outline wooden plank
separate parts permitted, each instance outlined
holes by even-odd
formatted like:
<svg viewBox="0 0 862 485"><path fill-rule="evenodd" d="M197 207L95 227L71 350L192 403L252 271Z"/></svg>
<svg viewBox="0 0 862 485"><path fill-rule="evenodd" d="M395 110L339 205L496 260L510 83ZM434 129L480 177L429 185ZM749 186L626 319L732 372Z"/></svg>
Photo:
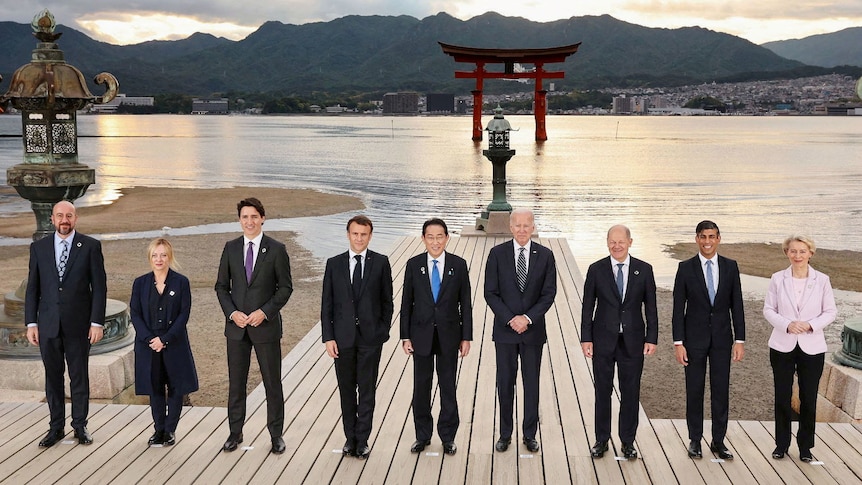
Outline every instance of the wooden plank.
<svg viewBox="0 0 862 485"><path fill-rule="evenodd" d="M725 439L725 445L734 456L734 459L720 462L721 468L725 473L732 483L753 483L755 479L737 450L733 441L729 439ZM712 462L720 460L716 455L709 450L708 446L704 446L704 460L709 460ZM711 427L705 425L703 440L706 443L712 443Z"/></svg>
<svg viewBox="0 0 862 485"><path fill-rule="evenodd" d="M688 440L682 438L672 420L662 419L657 420L651 420L652 426L661 445L662 449L677 477L683 477L679 482L687 484L704 483L704 480L694 460L688 457L687 450L687 446Z"/></svg>
<svg viewBox="0 0 862 485"><path fill-rule="evenodd" d="M138 456L147 450L147 438L152 425L152 417L148 406L140 405L130 405L128 406L108 406L114 410L119 410L104 429L108 436L106 440L97 448L93 448L98 442L94 432L94 443L81 451L83 456L70 473L62 477L62 483L88 483L99 484L110 483L115 476L120 473ZM111 466L104 466L109 462ZM50 482L54 482L52 475Z"/></svg>
<svg viewBox="0 0 862 485"><path fill-rule="evenodd" d="M758 483L771 483L780 482L781 478L775 471L770 460L765 457L742 427L739 422L735 420L731 420L728 424L727 435L726 433L727 442L733 445L735 460L744 464L747 468L752 476L753 480Z"/></svg>
<svg viewBox="0 0 862 485"><path fill-rule="evenodd" d="M691 460L700 473L705 483L709 484L730 483L729 478L724 469L724 463L717 463L712 461L713 456L707 446L708 440L702 438L701 442L704 453L702 459L695 459ZM680 438L683 442L683 448L687 457L686 442L683 438L688 436L688 428L685 419L674 419L672 422ZM708 431L709 427L709 421L704 425L704 429Z"/></svg>
<svg viewBox="0 0 862 485"><path fill-rule="evenodd" d="M756 421L738 421L739 424L763 456L771 456L771 452L775 447L774 439L767 429L767 426L775 427L773 423L764 423ZM782 460L771 460L770 463L775 471L784 483L792 483L797 484L810 483L810 481L800 469L801 462L795 461L789 456Z"/></svg>
<svg viewBox="0 0 862 485"><path fill-rule="evenodd" d="M210 450L210 456L215 456L215 444L207 446L207 439L214 438L223 441L225 437L215 431L221 426L225 419L225 414L221 408L203 407L196 407L189 410L183 417L179 424L177 436L177 442L159 464L159 474L148 474L142 477L139 484L148 484L165 483L169 481L176 483L185 483L175 479L178 472L182 471L191 475L195 469L199 470L208 464L210 460L194 460L193 456L199 449ZM198 419L198 414L204 415Z"/></svg>
<svg viewBox="0 0 862 485"><path fill-rule="evenodd" d="M47 405L38 403L10 403L10 410L5 414L6 418L0 426L2 430L0 441L0 465L10 459L25 446L37 446L38 441L47 433ZM0 480L4 479L4 474L0 471Z"/></svg>
<svg viewBox="0 0 862 485"><path fill-rule="evenodd" d="M848 443L832 428L826 423L816 423L816 435L826 448L818 453L825 469L841 484L862 483L862 455Z"/></svg>

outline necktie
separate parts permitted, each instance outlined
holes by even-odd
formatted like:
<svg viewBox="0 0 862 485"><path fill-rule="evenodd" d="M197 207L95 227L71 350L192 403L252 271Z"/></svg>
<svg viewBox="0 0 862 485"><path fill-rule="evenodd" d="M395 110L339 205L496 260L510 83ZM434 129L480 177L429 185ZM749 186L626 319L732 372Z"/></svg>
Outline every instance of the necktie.
<svg viewBox="0 0 862 485"><path fill-rule="evenodd" d="M68 243L65 239L61 241L62 248L57 268L59 280L62 282L65 272L68 259L69 252L69 248Z"/></svg>
<svg viewBox="0 0 862 485"><path fill-rule="evenodd" d="M352 279L352 289L354 298L358 298L360 293L361 288L362 276L362 272L361 255L355 255L354 258L356 262L354 267Z"/></svg>
<svg viewBox="0 0 862 485"><path fill-rule="evenodd" d="M249 241L245 262L245 269L247 278L247 282L250 283L252 276L254 261L254 256L253 243Z"/></svg>
<svg viewBox="0 0 862 485"><path fill-rule="evenodd" d="M432 294L436 304L438 297L441 284L440 274L437 265L438 261L432 259L433 265L431 276L431 284Z"/></svg>
<svg viewBox="0 0 862 485"><path fill-rule="evenodd" d="M710 303L714 305L715 293L715 288L713 276L712 263L711 259L706 262L706 272L707 286Z"/></svg>
<svg viewBox="0 0 862 485"><path fill-rule="evenodd" d="M521 292L525 289L527 277L527 270L525 254L524 255L525 247L519 248L519 253L517 261L517 273L518 285Z"/></svg>
<svg viewBox="0 0 862 485"><path fill-rule="evenodd" d="M624 263L617 263L618 269L616 279L616 283L619 294L621 299L624 298L624 278L623 271Z"/></svg>

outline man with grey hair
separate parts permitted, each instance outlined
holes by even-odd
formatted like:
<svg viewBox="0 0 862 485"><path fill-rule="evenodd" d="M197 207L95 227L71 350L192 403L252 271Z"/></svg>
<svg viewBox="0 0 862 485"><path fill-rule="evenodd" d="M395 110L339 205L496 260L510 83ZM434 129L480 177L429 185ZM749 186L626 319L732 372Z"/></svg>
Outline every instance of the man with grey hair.
<svg viewBox="0 0 862 485"><path fill-rule="evenodd" d="M531 236L535 228L532 210L516 209L510 214L510 228L514 239L491 248L488 256L484 286L484 298L494 314L493 339L495 343L497 374L497 388L500 407L500 436L494 447L500 452L508 450L513 429L514 394L517 370L520 362L524 393L524 406L522 426L523 442L530 453L538 451L539 445L536 436L538 425L539 378L543 347L546 341L545 314L554 302L556 291L556 271L554 255L550 249L532 241Z"/></svg>

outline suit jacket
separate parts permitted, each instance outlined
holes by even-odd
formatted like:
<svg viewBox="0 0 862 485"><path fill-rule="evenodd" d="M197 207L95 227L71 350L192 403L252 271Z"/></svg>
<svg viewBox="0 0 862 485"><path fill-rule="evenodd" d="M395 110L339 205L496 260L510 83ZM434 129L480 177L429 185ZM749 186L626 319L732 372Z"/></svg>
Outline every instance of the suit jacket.
<svg viewBox="0 0 862 485"><path fill-rule="evenodd" d="M551 250L533 241L530 250L527 280L523 294L518 287L515 263L514 244L511 240L491 248L488 256L484 286L484 297L494 314L493 340L498 343L540 345L546 342L545 314L550 308L554 301L556 293L556 272L555 259ZM527 315L532 323L524 333L520 334L508 326L508 322L517 315Z"/></svg>
<svg viewBox="0 0 862 485"><path fill-rule="evenodd" d="M428 256L426 251L408 260L405 271L400 320L400 339L410 339L416 355L426 356L431 354L435 324L437 329L440 346L444 348L457 348L463 340L472 341L472 314L471 291L467 263L463 258L447 252L445 258L445 267L441 269L441 284L437 301L434 301L427 266Z"/></svg>
<svg viewBox="0 0 862 485"><path fill-rule="evenodd" d="M168 318L167 330L153 331L149 303L151 292L155 291L155 277L153 272L142 275L134 280L130 305L130 316L136 333L135 342L135 384L136 394L143 395L152 394L151 376L152 372L152 351L149 347L149 341L158 336L167 345L162 351L164 363L171 383L180 394L187 394L198 390L198 379L188 336L187 325L191 308L191 293L189 280L183 275L169 269L163 294Z"/></svg>
<svg viewBox="0 0 862 485"><path fill-rule="evenodd" d="M323 343L334 339L339 348L351 348L357 345L381 345L388 340L390 327L394 310L391 268L388 258L384 255L368 250L366 254L363 277L360 294L355 304L350 278L349 251L328 259L325 268L321 301L321 326Z"/></svg>
<svg viewBox="0 0 862 485"><path fill-rule="evenodd" d="M257 343L276 341L282 337L282 321L280 312L293 292L289 257L283 244L264 234L262 238L251 280L247 283L244 260L244 240L242 236L226 243L221 257L215 289L220 304L225 316L225 337L234 340L241 340L246 332L252 342ZM235 310L248 314L260 308L268 318L260 326L240 328L230 320L230 316Z"/></svg>
<svg viewBox="0 0 862 485"><path fill-rule="evenodd" d="M78 334L86 336L92 323L104 324L107 298L107 287L103 256L100 241L76 231L70 249L63 282L59 280L55 258L54 235L50 235L32 243L30 247L29 274L27 283L25 303L25 324L34 322L38 324L40 338L55 338L59 336L61 325L65 334Z"/></svg>
<svg viewBox="0 0 862 485"><path fill-rule="evenodd" d="M731 348L735 340L745 341L745 326L743 302L739 272L737 262L719 255L718 260L719 282L715 297L714 304L710 304L707 287L699 256L695 254L693 258L680 262L676 276L673 292L673 310L672 325L673 341L682 341L686 347L705 349L714 346Z"/></svg>
<svg viewBox="0 0 862 485"><path fill-rule="evenodd" d="M616 284L616 279L609 256L594 263L589 267L584 286L584 295L582 309L581 342L593 342L594 354L603 355L613 354L619 338L619 328L622 323L624 341L629 355L637 355L643 352L644 343L656 344L658 336L658 318L656 298L656 287L652 265L631 256L629 264L625 299L621 300Z"/></svg>
<svg viewBox="0 0 862 485"><path fill-rule="evenodd" d="M801 307L796 304L791 267L772 274L764 305L763 315L774 328L769 340L769 347L784 353L792 351L797 344L807 354L812 355L826 352L827 348L823 329L835 320L837 313L832 287L828 276L810 267L801 301ZM787 327L793 321L806 321L813 327L811 332L799 335L787 333Z"/></svg>

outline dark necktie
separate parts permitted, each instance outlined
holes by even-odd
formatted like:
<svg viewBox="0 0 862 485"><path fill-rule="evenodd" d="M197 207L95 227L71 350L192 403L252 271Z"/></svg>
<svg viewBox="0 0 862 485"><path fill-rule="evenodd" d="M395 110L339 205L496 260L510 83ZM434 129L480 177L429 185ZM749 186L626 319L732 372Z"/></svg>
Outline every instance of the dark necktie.
<svg viewBox="0 0 862 485"><path fill-rule="evenodd" d="M68 243L65 239L61 241L62 248L57 268L60 282L62 283L65 272L68 259L69 252L69 248Z"/></svg>
<svg viewBox="0 0 862 485"><path fill-rule="evenodd" d="M518 285L521 292L523 292L525 288L527 279L527 270L525 254L525 247L519 248L519 253L517 261L517 273Z"/></svg>
<svg viewBox="0 0 862 485"><path fill-rule="evenodd" d="M352 283L352 289L354 298L358 298L360 294L361 289L362 275L362 270L361 255L355 255L354 258L356 262L353 272Z"/></svg>
<svg viewBox="0 0 862 485"><path fill-rule="evenodd" d="M710 303L714 305L715 293L715 289L712 266L713 262L709 259L706 263L707 267L706 272L707 286Z"/></svg>
<svg viewBox="0 0 862 485"><path fill-rule="evenodd" d="M624 278L623 271L624 263L617 263L618 269L616 279L616 283L619 294L621 299L625 298L624 297Z"/></svg>
<svg viewBox="0 0 862 485"><path fill-rule="evenodd" d="M439 263L436 259L431 261L433 262L433 267L431 275L431 285L432 293L435 303L437 302L441 283L440 275L437 264Z"/></svg>
<svg viewBox="0 0 862 485"><path fill-rule="evenodd" d="M250 283L252 276L254 261L254 257L253 242L249 242L245 262L245 272L246 270L247 283Z"/></svg>

